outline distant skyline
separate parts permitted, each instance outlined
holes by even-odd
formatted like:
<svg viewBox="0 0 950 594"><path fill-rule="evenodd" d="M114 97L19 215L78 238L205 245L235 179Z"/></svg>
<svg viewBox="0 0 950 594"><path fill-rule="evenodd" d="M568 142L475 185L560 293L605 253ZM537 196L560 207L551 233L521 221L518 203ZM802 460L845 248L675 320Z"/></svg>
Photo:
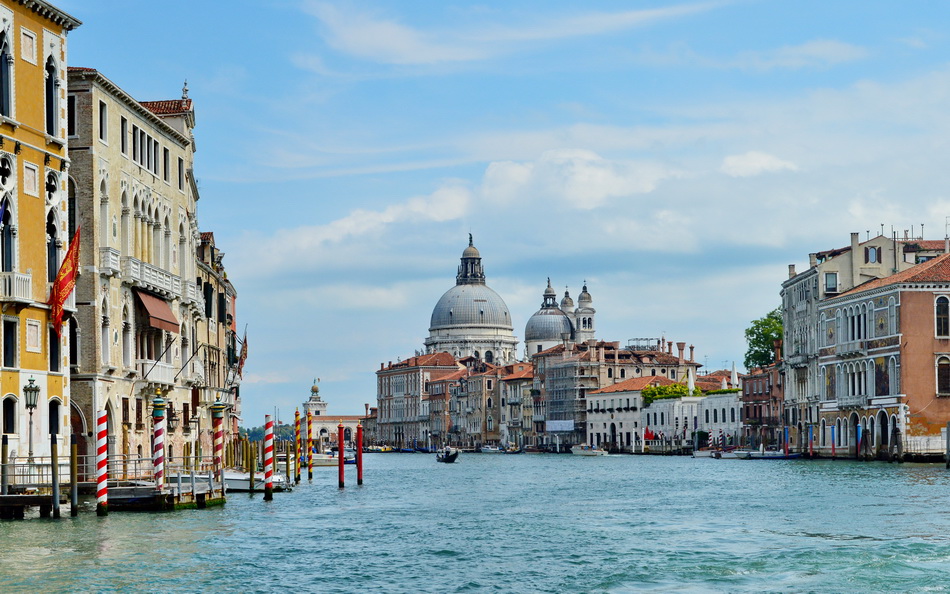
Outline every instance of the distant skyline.
<svg viewBox="0 0 950 594"><path fill-rule="evenodd" d="M950 198L950 40L944 27L950 8L941 2L914 6L853 1L568 2L564 1L454 2L165 2L147 7L117 0L53 2L84 23L68 36L69 65L96 68L139 101L179 97L185 78L195 106L200 229L213 232L237 294L239 328L247 325L250 351L242 387L245 426L257 426L277 406L286 420L305 399L316 376L331 414L358 414L375 401L375 370L423 348L432 308L453 282L470 231L483 258L488 284L506 300L523 353L524 324L540 306L548 276L561 297L567 284L575 300L585 279L595 302L599 340L662 337L695 345L697 359L711 371L743 362L745 327L775 307L790 263L804 270L808 253L847 245L851 231L862 236L910 230L936 240L945 236Z"/></svg>

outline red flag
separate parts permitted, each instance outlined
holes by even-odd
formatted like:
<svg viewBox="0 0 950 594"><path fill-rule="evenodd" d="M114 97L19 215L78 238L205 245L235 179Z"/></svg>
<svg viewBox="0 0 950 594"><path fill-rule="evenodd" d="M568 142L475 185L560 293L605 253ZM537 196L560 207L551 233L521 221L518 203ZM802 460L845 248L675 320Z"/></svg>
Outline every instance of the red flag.
<svg viewBox="0 0 950 594"><path fill-rule="evenodd" d="M242 346L239 357L238 366L238 373L241 378L243 378L243 367L245 363L248 353L247 348L247 344L246 331L242 342Z"/></svg>
<svg viewBox="0 0 950 594"><path fill-rule="evenodd" d="M61 336L61 331L64 303L75 287L77 273L79 265L79 248L80 228L77 228L57 275L50 293L48 304L51 308L52 325L58 336Z"/></svg>
<svg viewBox="0 0 950 594"><path fill-rule="evenodd" d="M655 439L655 434L647 427L644 432L644 439L647 440L651 440Z"/></svg>

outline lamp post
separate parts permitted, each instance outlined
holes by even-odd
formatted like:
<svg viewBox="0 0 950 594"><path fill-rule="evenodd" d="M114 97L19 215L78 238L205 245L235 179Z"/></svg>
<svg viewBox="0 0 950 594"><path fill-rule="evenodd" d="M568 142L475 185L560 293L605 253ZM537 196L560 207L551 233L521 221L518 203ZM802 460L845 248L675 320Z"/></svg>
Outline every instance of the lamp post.
<svg viewBox="0 0 950 594"><path fill-rule="evenodd" d="M28 461L31 465L33 462L33 412L37 406L40 387L36 385L33 377L29 377L27 385L23 386L23 392L26 402L26 406L29 411L30 416L29 425L29 440Z"/></svg>

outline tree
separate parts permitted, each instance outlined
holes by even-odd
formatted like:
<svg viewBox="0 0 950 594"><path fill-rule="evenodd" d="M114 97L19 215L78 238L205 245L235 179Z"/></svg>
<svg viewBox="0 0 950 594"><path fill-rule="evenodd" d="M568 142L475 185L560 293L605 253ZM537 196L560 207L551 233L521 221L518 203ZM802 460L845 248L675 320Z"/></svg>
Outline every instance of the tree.
<svg viewBox="0 0 950 594"><path fill-rule="evenodd" d="M774 341L783 339L783 326L782 313L778 307L761 318L751 322L751 326L744 331L748 347L744 360L744 364L747 370L769 365L775 361Z"/></svg>

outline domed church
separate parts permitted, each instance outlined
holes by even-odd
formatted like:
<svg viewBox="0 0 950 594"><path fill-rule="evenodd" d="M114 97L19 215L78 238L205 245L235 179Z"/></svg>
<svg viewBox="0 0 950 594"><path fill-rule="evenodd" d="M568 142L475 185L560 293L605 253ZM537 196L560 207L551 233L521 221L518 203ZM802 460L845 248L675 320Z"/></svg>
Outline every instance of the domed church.
<svg viewBox="0 0 950 594"><path fill-rule="evenodd" d="M474 247L471 234L469 234L469 244L463 252L456 279L456 285L444 293L434 308L430 321L429 336L425 341L427 353L447 352L458 358L471 356L489 363L506 364L516 359L518 341L514 334L509 309L501 297L487 285L479 251Z"/></svg>
<svg viewBox="0 0 950 594"><path fill-rule="evenodd" d="M548 277L548 285L544 292L541 309L531 316L526 324L525 333L526 356L528 357L559 344L565 339L578 343L595 340L595 332L594 323L596 311L592 305L592 298L585 283L578 300L578 307L574 308L574 303L567 289L559 305L556 300L556 294Z"/></svg>

